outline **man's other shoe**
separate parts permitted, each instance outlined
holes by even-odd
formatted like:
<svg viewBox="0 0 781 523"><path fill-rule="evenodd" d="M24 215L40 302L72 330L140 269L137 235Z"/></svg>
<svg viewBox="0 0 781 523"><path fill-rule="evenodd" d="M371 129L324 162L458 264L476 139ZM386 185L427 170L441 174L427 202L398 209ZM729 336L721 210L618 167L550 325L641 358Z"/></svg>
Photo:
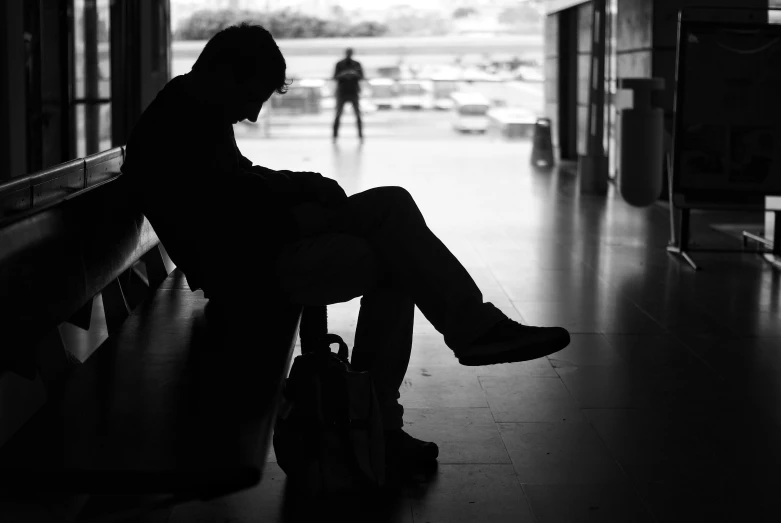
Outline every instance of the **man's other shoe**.
<svg viewBox="0 0 781 523"><path fill-rule="evenodd" d="M386 448L386 463L400 462L406 464L411 464L431 462L437 459L439 451L436 443L423 441L413 437L401 429L391 429L384 432Z"/></svg>
<svg viewBox="0 0 781 523"><path fill-rule="evenodd" d="M504 319L470 345L455 352L460 364L467 366L476 366L526 361L547 356L565 348L570 343L570 336L566 329L559 327L542 327L526 326L509 319Z"/></svg>

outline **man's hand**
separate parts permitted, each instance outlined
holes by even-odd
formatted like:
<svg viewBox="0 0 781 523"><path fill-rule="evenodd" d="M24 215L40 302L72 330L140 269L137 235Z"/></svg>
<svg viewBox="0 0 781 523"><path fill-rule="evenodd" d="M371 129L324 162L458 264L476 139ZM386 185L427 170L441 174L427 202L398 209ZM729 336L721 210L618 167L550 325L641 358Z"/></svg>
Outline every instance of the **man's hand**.
<svg viewBox="0 0 781 523"><path fill-rule="evenodd" d="M345 204L347 200L347 196L345 192L335 180L324 177L318 173L310 172L295 172L290 175L301 184L302 193L313 196L318 203L329 209L337 209Z"/></svg>
<svg viewBox="0 0 781 523"><path fill-rule="evenodd" d="M329 209L337 209L343 206L347 201L347 196L345 192L334 179L323 177L318 178L313 178L311 184L305 190L310 191L315 195L319 203Z"/></svg>
<svg viewBox="0 0 781 523"><path fill-rule="evenodd" d="M252 166L249 171L263 179L269 188L276 194L289 196L302 195L307 195L325 207L333 209L339 208L347 202L347 194L334 180L323 177L320 173L303 171L276 171L259 166Z"/></svg>
<svg viewBox="0 0 781 523"><path fill-rule="evenodd" d="M306 202L292 207L291 210L296 220L302 237L307 237L325 233L335 230L337 214L336 212L319 204Z"/></svg>

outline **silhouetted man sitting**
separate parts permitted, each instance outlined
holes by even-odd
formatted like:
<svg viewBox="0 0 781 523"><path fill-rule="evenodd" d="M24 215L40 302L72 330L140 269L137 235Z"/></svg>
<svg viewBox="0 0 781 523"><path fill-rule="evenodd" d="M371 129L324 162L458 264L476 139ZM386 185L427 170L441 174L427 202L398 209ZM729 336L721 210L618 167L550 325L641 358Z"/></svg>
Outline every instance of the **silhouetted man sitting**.
<svg viewBox="0 0 781 523"><path fill-rule="evenodd" d="M172 258L186 276L191 290L202 288L211 302L246 310L260 300L278 303L282 300L307 305L334 304L362 296L352 361L356 368L373 372L386 431L388 460L394 463L436 460L437 444L418 441L401 430L403 409L398 401L412 346L414 309L416 305L440 333L461 364L470 366L522 361L543 357L569 344L569 333L562 328L525 326L513 321L484 298L467 271L427 226L412 196L401 187L374 188L348 197L336 182L313 172L276 171L255 165L239 153L231 125L244 119L255 121L262 106L274 92L286 92L286 62L270 34L260 26L242 25L222 30L209 41L189 73L172 79L145 111L129 139L123 170L145 213Z"/></svg>
<svg viewBox="0 0 781 523"><path fill-rule="evenodd" d="M333 127L333 140L335 144L337 142L341 118L344 108L347 103L351 104L355 115L359 138L362 144L363 140L362 122L359 102L360 92L360 81L364 79L363 70L361 64L357 61L352 59L353 51L351 48L347 48L345 58L336 63L333 79L337 82L336 93L336 112Z"/></svg>

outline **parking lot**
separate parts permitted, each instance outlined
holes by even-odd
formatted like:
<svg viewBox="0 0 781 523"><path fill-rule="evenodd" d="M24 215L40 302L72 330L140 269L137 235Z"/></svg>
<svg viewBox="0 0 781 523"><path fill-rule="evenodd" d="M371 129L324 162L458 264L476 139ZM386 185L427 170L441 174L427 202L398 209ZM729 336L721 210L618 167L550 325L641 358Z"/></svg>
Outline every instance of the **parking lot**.
<svg viewBox="0 0 781 523"><path fill-rule="evenodd" d="M373 137L431 139L487 140L498 139L489 133L485 135L459 133L454 128L456 117L454 110L420 110L408 109L376 110L368 97L364 97L363 121L366 139ZM271 109L268 115L268 124L243 122L234 126L237 138L253 139L278 138L317 138L330 139L334 113L334 103L332 98L324 98L321 104L321 110L315 113L297 114L287 110ZM531 115L542 116L543 100L542 83L506 82L471 86L473 90L482 94L497 105L519 109ZM342 115L340 135L345 141L357 138L355 119L349 104Z"/></svg>

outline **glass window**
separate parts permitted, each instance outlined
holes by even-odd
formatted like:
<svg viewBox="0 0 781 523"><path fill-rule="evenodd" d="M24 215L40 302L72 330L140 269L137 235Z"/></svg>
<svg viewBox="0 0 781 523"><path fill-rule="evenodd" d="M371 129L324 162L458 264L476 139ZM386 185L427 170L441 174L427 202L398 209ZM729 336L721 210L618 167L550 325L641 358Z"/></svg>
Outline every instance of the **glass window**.
<svg viewBox="0 0 781 523"><path fill-rule="evenodd" d="M110 50L110 0L74 0L74 90L76 153L78 157L87 155L111 148L111 73Z"/></svg>
<svg viewBox="0 0 781 523"><path fill-rule="evenodd" d="M769 22L775 24L781 24L781 0L769 0L769 8L770 6L769 15Z"/></svg>

